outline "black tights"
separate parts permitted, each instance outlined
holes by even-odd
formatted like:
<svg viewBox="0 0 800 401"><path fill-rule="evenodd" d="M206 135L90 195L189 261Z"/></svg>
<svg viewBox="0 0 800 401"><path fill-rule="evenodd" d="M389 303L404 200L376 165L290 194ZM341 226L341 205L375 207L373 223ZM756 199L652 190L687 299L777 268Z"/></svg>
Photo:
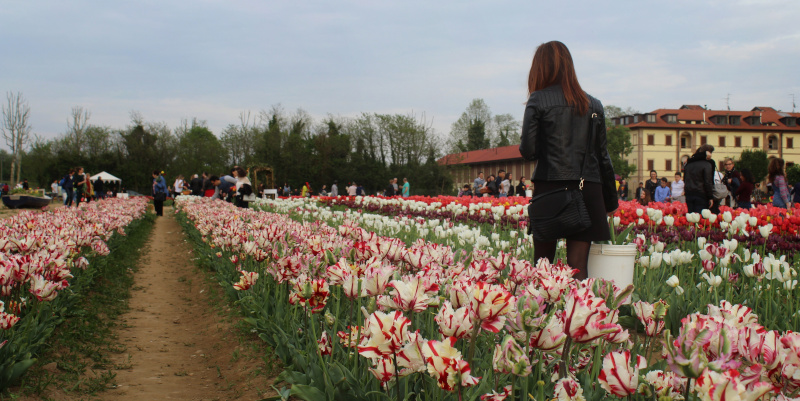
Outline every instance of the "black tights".
<svg viewBox="0 0 800 401"><path fill-rule="evenodd" d="M587 267L588 263L589 251L591 246L591 242L574 240L566 240L567 256L567 264L578 271L574 276L575 279L580 280L587 278L588 272ZM556 251L557 241L539 242L534 240L534 263L537 263L540 258L547 258L551 263L554 262Z"/></svg>

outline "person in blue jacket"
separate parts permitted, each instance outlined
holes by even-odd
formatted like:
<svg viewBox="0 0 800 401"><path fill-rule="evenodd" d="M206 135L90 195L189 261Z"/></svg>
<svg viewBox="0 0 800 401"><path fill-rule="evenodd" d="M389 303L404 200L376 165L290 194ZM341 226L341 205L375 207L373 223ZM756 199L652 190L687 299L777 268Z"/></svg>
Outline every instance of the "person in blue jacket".
<svg viewBox="0 0 800 401"><path fill-rule="evenodd" d="M154 201L154 206L157 216L163 216L163 204L166 198L168 191L165 179L161 175L159 171L156 170L152 172L153 178L153 188L152 193Z"/></svg>

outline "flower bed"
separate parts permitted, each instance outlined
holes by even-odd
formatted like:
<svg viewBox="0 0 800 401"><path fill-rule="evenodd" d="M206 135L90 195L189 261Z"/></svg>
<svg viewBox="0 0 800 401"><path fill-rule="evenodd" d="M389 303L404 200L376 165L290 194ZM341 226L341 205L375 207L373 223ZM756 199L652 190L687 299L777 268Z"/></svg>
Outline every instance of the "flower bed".
<svg viewBox="0 0 800 401"><path fill-rule="evenodd" d="M109 199L82 205L78 208L59 208L52 212L24 212L4 220L0 226L0 330L0 389L6 388L34 363L37 351L43 346L54 329L66 316L72 303L77 301L82 292L89 291L97 271L92 265L103 262L101 257L109 254L113 245L121 243L127 227L136 228L146 210L146 199Z"/></svg>
<svg viewBox="0 0 800 401"><path fill-rule="evenodd" d="M179 197L185 228L265 341L269 342L288 366L281 379L293 385L289 393L304 399L494 399L577 399L681 397L690 393L705 399L757 399L761 394L788 400L800 387L796 374L800 361L800 337L788 330L797 325L795 268L757 249L746 250L731 242L690 241L694 249L680 250L657 239L638 237L641 253L636 291L597 280L574 281L571 268L562 264L532 263L496 249L474 249L423 240L411 242L365 230L357 218L323 209L296 207L290 215L237 209L226 203ZM667 328L664 353L658 339ZM339 227L331 227L316 218L323 216Z"/></svg>

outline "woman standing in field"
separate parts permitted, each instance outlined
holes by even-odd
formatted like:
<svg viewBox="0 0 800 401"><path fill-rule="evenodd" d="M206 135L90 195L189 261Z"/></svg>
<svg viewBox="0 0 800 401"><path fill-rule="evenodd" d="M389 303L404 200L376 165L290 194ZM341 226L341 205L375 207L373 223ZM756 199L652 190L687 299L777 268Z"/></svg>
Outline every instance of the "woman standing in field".
<svg viewBox="0 0 800 401"><path fill-rule="evenodd" d="M609 240L610 234L607 219L618 207L615 175L608 152L605 124L600 122L596 130L591 126L598 115L601 121L605 121L601 102L584 92L578 82L570 52L562 42L552 41L539 46L534 55L528 79L528 90L529 96L524 115L520 152L525 159L536 162L532 178L534 185L534 196L564 187L579 188L579 181L585 181L581 192L591 221L590 227L566 238L568 264L579 271L575 276L576 280L586 278L589 251L592 241ZM534 241L534 259L546 258L554 262L558 238L552 238L545 241Z"/></svg>

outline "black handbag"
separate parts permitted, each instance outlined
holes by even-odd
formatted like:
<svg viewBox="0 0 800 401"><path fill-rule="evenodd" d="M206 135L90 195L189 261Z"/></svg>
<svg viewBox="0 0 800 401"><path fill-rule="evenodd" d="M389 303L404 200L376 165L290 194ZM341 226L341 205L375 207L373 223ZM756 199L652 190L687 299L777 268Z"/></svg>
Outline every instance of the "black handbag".
<svg viewBox="0 0 800 401"><path fill-rule="evenodd" d="M592 150L597 126L599 119L597 113L592 113L591 118L591 135L583 161L581 169L580 180L576 187L572 184L537 195L532 198L528 207L529 219L528 233L537 241L544 242L553 241L570 236L591 227L591 220L583 198L582 190L584 183L583 174L588 154Z"/></svg>
<svg viewBox="0 0 800 401"><path fill-rule="evenodd" d="M154 201L165 201L167 196L165 192L163 192L159 191L154 194Z"/></svg>

